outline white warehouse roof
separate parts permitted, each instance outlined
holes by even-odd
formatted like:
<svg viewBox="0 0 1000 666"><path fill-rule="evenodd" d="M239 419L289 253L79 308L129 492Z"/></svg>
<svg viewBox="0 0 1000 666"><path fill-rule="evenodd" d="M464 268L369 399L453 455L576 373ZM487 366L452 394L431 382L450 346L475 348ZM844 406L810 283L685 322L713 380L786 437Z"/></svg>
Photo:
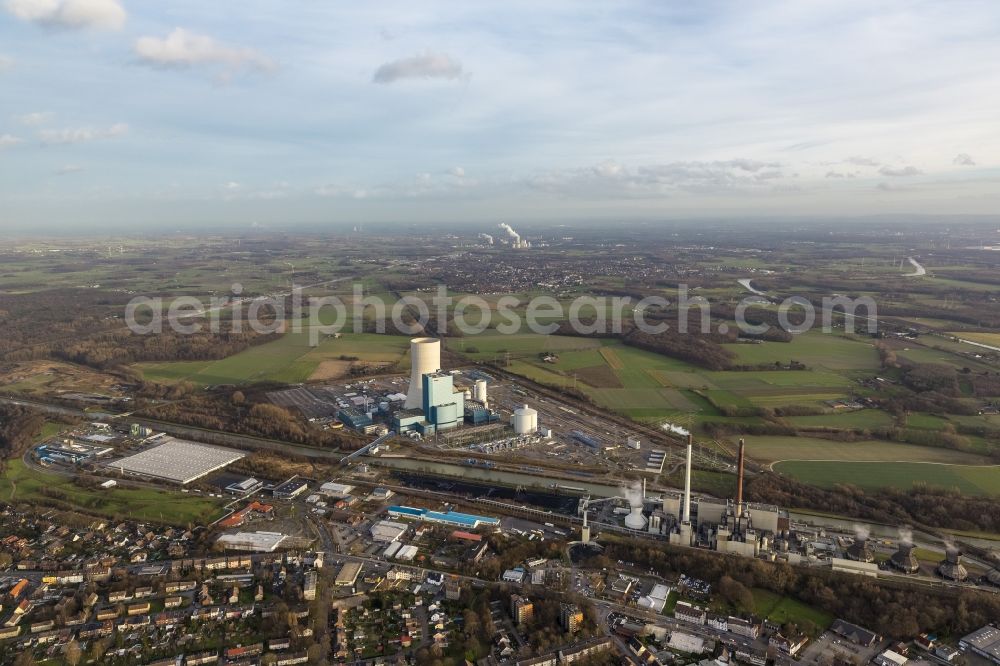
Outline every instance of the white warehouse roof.
<svg viewBox="0 0 1000 666"><path fill-rule="evenodd" d="M320 486L319 491L323 494L329 495L346 496L350 494L354 490L354 486L331 481L325 483Z"/></svg>
<svg viewBox="0 0 1000 666"><path fill-rule="evenodd" d="M123 470L135 474L185 484L225 467L247 455L240 451L171 438L167 438L162 443L133 455L107 464L110 468Z"/></svg>

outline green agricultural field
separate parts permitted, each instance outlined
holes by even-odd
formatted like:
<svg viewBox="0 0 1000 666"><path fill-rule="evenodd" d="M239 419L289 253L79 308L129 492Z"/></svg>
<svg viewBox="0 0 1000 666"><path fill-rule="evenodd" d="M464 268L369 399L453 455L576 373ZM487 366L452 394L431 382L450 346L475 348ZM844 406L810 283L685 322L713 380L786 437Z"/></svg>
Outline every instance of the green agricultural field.
<svg viewBox="0 0 1000 666"><path fill-rule="evenodd" d="M601 347L602 341L598 339L524 333L508 335L484 332L483 334L460 338L449 343L449 349L461 353L473 360L503 360L505 354L509 353L512 359L537 360L538 355L548 351L558 354L568 351L594 349ZM558 363L552 367L558 367Z"/></svg>
<svg viewBox="0 0 1000 666"><path fill-rule="evenodd" d="M980 465L988 462L985 457L944 448L920 446L875 440L854 442L842 442L814 437L770 436L749 436L745 436L748 456L761 463L775 463L779 461L841 461L890 462L898 461Z"/></svg>
<svg viewBox="0 0 1000 666"><path fill-rule="evenodd" d="M936 415L921 413L914 413L907 415L905 425L909 428L940 430L948 423L948 419Z"/></svg>
<svg viewBox="0 0 1000 666"><path fill-rule="evenodd" d="M8 460L8 469L0 479L0 499L7 502L54 502L64 509L105 516L125 516L139 520L184 525L189 524L207 524L223 515L222 502L206 498L159 490L142 488L87 489L75 485L70 478L54 474L36 471L25 466L21 459Z"/></svg>
<svg viewBox="0 0 1000 666"><path fill-rule="evenodd" d="M892 417L884 411L873 409L863 409L853 411L814 415L786 417L784 420L792 426L806 428L865 429L869 429L892 426L893 421Z"/></svg>
<svg viewBox="0 0 1000 666"><path fill-rule="evenodd" d="M343 334L339 339L327 338L311 348L309 332L303 331L298 333L287 333L275 341L256 346L224 359L213 361L142 363L136 365L146 379L168 383L189 380L197 385L238 384L271 381L298 383L306 381L323 361L336 360L341 356L356 358L362 361L399 363L408 351L409 342L407 337L372 334Z"/></svg>
<svg viewBox="0 0 1000 666"><path fill-rule="evenodd" d="M719 409L734 408L748 408L753 406L747 398L730 391L721 389L715 389L702 392L709 401Z"/></svg>
<svg viewBox="0 0 1000 666"><path fill-rule="evenodd" d="M833 333L827 334L817 331L809 331L795 337L791 343L769 342L758 344L747 344L731 345L727 347L736 354L738 362L751 365L773 364L777 362L786 363L792 360L802 363L812 369L842 370L867 369L875 370L880 366L876 350L870 341L863 339L849 339Z"/></svg>
<svg viewBox="0 0 1000 666"><path fill-rule="evenodd" d="M775 464L774 470L793 477L802 482L822 487L831 487L836 484L850 483L865 489L874 489L892 487L905 490L917 483L946 488L956 488L966 494L1000 496L1000 466L974 466L904 462L891 464L864 462L787 461Z"/></svg>
<svg viewBox="0 0 1000 666"><path fill-rule="evenodd" d="M990 332L964 332L960 333L950 333L948 334L960 338L1000 348L1000 333Z"/></svg>

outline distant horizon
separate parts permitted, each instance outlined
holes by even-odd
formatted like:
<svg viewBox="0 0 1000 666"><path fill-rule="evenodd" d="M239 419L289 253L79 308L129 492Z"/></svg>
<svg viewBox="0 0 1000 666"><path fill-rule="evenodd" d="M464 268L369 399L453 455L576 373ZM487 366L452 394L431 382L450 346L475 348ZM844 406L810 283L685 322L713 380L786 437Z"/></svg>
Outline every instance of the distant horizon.
<svg viewBox="0 0 1000 666"><path fill-rule="evenodd" d="M902 232L907 224L923 231L930 225L951 225L968 228L967 232L982 233L986 242L1000 245L1000 214L986 215L881 214L877 215L837 216L763 215L751 217L728 217L714 216L653 219L625 219L621 217L581 218L571 220L513 219L502 220L513 225L523 236L553 234L561 230L589 234L600 233L612 238L657 232L710 233L733 228L751 231L777 225L791 230L818 231L820 226L836 222L841 227L827 230L832 235L853 234L876 231L870 225ZM500 238L504 235L497 227L501 220L419 221L347 221L278 222L265 224L193 221L151 224L140 228L128 223L80 226L71 223L44 225L2 225L6 235L0 242L0 246L23 239L49 240L60 237L83 238L124 237L128 238L163 237L175 234L196 237L224 235L240 238L287 234L355 236L399 236L441 233L470 237L485 233ZM609 230L602 226L615 221L631 223L629 228Z"/></svg>
<svg viewBox="0 0 1000 666"><path fill-rule="evenodd" d="M368 7L297 1L151 5L120 0L0 0L0 201L0 227L274 224L353 220L368 223L485 220L625 220L712 217L992 214L1000 205L1000 4L975 0L938 3L887 2L743 3L576 2L477 4L387 2Z"/></svg>

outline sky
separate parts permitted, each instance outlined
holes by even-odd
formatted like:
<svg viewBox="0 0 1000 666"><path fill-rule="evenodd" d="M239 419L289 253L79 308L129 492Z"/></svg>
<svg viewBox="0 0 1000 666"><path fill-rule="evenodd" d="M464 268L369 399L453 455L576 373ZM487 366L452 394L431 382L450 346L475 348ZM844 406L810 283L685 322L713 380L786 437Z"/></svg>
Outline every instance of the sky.
<svg viewBox="0 0 1000 666"><path fill-rule="evenodd" d="M676 1L335 2L275 1L0 0L0 228L123 225L139 230L160 225L445 221L495 225L499 221L796 215L820 217L889 214L992 214L1000 209L1000 8L996 0Z"/></svg>

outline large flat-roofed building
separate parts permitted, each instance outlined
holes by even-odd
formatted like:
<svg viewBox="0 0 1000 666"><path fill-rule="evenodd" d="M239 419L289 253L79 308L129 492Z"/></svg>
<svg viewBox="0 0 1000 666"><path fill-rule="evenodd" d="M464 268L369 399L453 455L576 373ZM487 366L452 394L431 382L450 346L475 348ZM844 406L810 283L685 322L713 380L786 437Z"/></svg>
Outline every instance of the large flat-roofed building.
<svg viewBox="0 0 1000 666"><path fill-rule="evenodd" d="M308 487L308 483L304 480L294 476L284 482L273 488L272 495L277 498L287 499L291 499L306 491Z"/></svg>
<svg viewBox="0 0 1000 666"><path fill-rule="evenodd" d="M271 532L240 532L233 534L224 534L218 538L217 543L228 549L243 551L272 552L286 540L287 536L281 533Z"/></svg>
<svg viewBox="0 0 1000 666"><path fill-rule="evenodd" d="M162 443L130 456L109 463L108 467L139 476L168 481L184 485L219 470L244 457L246 454L240 451L167 437Z"/></svg>
<svg viewBox="0 0 1000 666"><path fill-rule="evenodd" d="M970 651L974 654L991 661L995 664L1000 664L1000 628L992 625L988 625L976 631L963 637L959 642L960 648L965 651Z"/></svg>
<svg viewBox="0 0 1000 666"><path fill-rule="evenodd" d="M374 524L371 528L371 534L373 541L381 543L389 543L397 541L405 534L408 528L406 524L393 521L383 520Z"/></svg>
<svg viewBox="0 0 1000 666"><path fill-rule="evenodd" d="M373 421L366 413L358 409L349 407L341 409L338 413L337 418L346 424L351 428L357 430L363 430L373 425Z"/></svg>
<svg viewBox="0 0 1000 666"><path fill-rule="evenodd" d="M354 585L362 569L362 564L355 562L346 562L338 573L335 579L335 585L341 587Z"/></svg>
<svg viewBox="0 0 1000 666"><path fill-rule="evenodd" d="M487 526L495 527L500 525L500 520L496 518L450 511L441 512L418 508L403 506L389 506L388 513L391 517L420 520L445 524L466 529Z"/></svg>
<svg viewBox="0 0 1000 666"><path fill-rule="evenodd" d="M245 495L261 490L263 483L255 478L251 477L241 481L235 482L228 485L225 489L228 492L239 495Z"/></svg>
<svg viewBox="0 0 1000 666"><path fill-rule="evenodd" d="M332 497L346 497L351 494L355 487L354 486L331 481L325 483L320 486L319 491L321 494Z"/></svg>

